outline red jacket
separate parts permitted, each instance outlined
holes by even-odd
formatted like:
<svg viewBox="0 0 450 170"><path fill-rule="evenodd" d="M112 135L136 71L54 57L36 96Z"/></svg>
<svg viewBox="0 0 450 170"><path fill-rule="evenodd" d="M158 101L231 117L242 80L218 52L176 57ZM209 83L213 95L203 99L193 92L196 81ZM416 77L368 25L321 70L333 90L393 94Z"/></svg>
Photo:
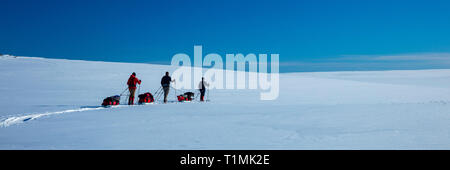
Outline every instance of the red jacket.
<svg viewBox="0 0 450 170"><path fill-rule="evenodd" d="M133 75L132 74L128 80L127 85L128 85L130 89L136 89L136 84L141 84L141 80L140 80Z"/></svg>

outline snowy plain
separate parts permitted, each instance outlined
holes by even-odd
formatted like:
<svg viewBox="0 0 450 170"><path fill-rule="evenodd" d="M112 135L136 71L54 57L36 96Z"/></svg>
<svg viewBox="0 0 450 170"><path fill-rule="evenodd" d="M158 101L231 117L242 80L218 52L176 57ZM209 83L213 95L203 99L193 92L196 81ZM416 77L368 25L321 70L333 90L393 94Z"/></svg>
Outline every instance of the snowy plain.
<svg viewBox="0 0 450 170"><path fill-rule="evenodd" d="M361 71L286 73L280 74L280 90L279 99L272 101L259 100L259 90L211 90L209 96L210 102L177 103L125 106L106 108L98 107L105 97L118 94L124 90L126 82L131 72L136 72L138 78L143 80L140 91L153 93L159 86L161 76L167 71L172 72L175 68L170 66L149 64L102 62L26 57L0 56L0 149L208 149L450 149L450 69L435 70ZM175 101L175 94L172 90L168 100Z"/></svg>

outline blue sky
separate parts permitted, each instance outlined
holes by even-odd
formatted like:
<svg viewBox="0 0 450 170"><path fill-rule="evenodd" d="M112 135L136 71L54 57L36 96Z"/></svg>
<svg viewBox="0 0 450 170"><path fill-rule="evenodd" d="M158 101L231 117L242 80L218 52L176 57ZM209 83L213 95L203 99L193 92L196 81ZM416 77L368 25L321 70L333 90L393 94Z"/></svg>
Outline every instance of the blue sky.
<svg viewBox="0 0 450 170"><path fill-rule="evenodd" d="M280 53L281 71L373 70L398 69L450 68L450 14L450 1L418 0L337 0L285 1L281 0L267 1L212 0L192 1L144 1L130 0L124 1L102 0L0 0L0 53L13 55L90 60L157 63L168 64L174 54L183 52L193 56L193 45L202 45L204 53L218 53L224 57L226 53Z"/></svg>

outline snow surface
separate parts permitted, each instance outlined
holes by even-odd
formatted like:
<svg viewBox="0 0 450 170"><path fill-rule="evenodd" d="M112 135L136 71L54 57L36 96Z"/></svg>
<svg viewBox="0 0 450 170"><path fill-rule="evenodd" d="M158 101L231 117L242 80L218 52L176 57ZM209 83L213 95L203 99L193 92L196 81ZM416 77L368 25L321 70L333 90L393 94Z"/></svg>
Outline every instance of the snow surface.
<svg viewBox="0 0 450 170"><path fill-rule="evenodd" d="M167 71L174 71L174 67L161 65L83 61L26 57L0 56L0 149L450 149L450 70L423 70L288 73L280 74L280 94L278 100L266 101L259 100L260 90L211 90L209 96L211 101L206 103L194 102L128 106L122 105L110 108L97 107L105 97L121 93L131 72L136 72L138 78L142 79L141 93L158 89L161 76ZM175 101L175 93L171 91L170 100Z"/></svg>

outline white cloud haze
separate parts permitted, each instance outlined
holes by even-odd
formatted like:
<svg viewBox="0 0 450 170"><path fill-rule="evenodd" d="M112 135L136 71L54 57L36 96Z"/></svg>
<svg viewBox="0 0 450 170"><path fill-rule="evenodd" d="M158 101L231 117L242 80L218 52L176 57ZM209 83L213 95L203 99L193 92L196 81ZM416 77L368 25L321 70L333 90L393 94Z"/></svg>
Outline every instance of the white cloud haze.
<svg viewBox="0 0 450 170"><path fill-rule="evenodd" d="M383 55L342 55L341 57L320 59L306 62L281 62L280 65L282 72L308 71L340 71L373 70L393 70L436 69L450 69L450 53L415 53L413 54L405 54Z"/></svg>

